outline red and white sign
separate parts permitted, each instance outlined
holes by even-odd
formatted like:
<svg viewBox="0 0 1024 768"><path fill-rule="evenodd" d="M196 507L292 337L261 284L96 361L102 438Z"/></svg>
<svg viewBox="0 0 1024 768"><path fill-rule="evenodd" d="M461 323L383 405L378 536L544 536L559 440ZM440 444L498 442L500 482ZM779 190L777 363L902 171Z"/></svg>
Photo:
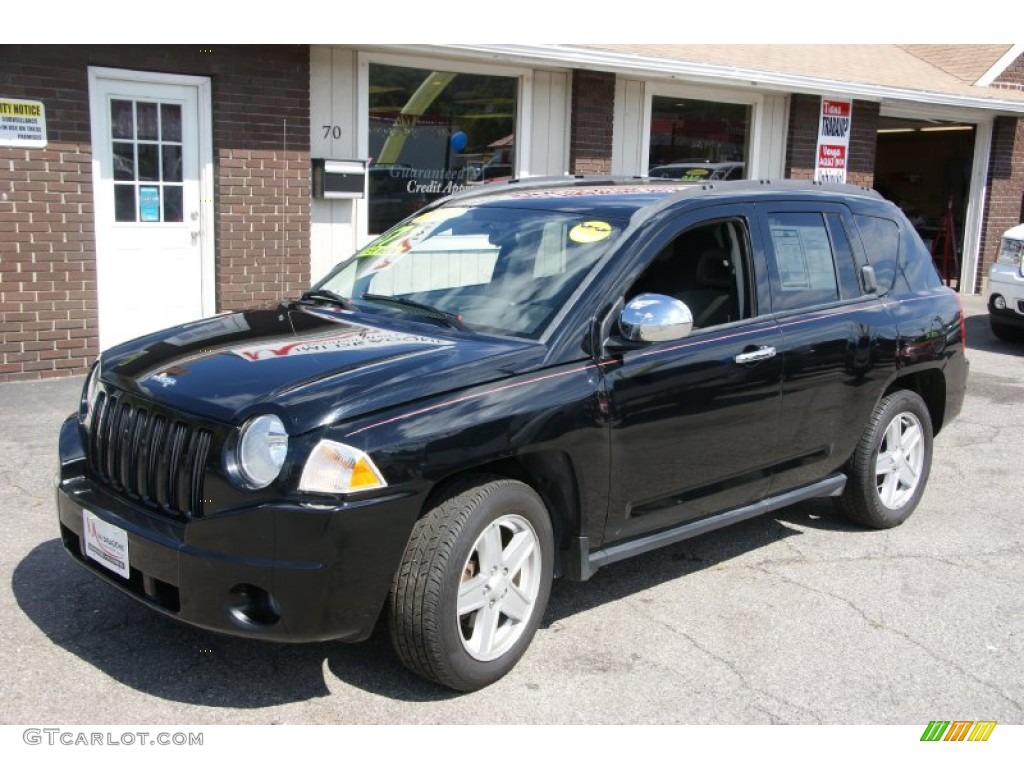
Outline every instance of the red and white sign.
<svg viewBox="0 0 1024 768"><path fill-rule="evenodd" d="M821 109L819 117L817 150L814 177L815 181L845 183L847 177L848 155L852 121L852 102L823 97L821 103Z"/></svg>

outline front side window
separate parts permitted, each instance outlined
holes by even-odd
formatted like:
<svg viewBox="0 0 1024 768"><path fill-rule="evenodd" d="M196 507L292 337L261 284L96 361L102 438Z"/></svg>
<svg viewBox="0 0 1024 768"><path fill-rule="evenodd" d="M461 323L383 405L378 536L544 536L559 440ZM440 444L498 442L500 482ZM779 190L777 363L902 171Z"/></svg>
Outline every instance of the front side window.
<svg viewBox="0 0 1024 768"><path fill-rule="evenodd" d="M731 322L753 316L749 274L749 239L745 221L739 218L707 223L687 229L679 234L663 247L627 292L626 301L642 293L659 294L682 300L692 312L694 327L699 329Z"/></svg>
<svg viewBox="0 0 1024 768"><path fill-rule="evenodd" d="M369 152L372 162L369 173L369 232L381 233L427 203L470 186L516 175L516 122L518 103L518 77L467 74L373 63L369 66Z"/></svg>
<svg viewBox="0 0 1024 768"><path fill-rule="evenodd" d="M476 207L445 206L423 214L387 232L337 268L317 286L352 299L360 309L390 313L416 313L411 302L449 314L470 329L538 339L572 293L624 228L625 222L584 214L488 204Z"/></svg>

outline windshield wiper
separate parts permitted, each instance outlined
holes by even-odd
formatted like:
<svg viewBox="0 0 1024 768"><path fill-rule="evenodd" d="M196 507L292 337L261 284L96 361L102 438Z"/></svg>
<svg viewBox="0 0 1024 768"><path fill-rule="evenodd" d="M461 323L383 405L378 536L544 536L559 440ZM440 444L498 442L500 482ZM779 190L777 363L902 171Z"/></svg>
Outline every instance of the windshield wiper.
<svg viewBox="0 0 1024 768"><path fill-rule="evenodd" d="M425 314L429 317L440 320L453 328L463 331L467 330L462 321L460 316L420 302L403 297L382 295L371 293L365 293L360 297L364 300L390 304L408 308Z"/></svg>
<svg viewBox="0 0 1024 768"><path fill-rule="evenodd" d="M327 301L340 306L345 309L351 310L355 308L351 300L326 288L319 288L306 291L300 296L300 301Z"/></svg>

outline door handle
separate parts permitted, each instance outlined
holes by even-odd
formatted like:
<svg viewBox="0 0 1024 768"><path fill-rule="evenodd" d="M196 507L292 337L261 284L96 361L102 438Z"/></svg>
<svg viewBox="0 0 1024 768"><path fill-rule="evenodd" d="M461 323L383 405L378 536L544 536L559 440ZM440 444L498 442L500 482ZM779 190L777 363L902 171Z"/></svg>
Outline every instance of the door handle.
<svg viewBox="0 0 1024 768"><path fill-rule="evenodd" d="M735 355L734 362L738 364L745 364L757 362L773 358L776 354L776 348L769 346L762 346L752 351L746 352Z"/></svg>

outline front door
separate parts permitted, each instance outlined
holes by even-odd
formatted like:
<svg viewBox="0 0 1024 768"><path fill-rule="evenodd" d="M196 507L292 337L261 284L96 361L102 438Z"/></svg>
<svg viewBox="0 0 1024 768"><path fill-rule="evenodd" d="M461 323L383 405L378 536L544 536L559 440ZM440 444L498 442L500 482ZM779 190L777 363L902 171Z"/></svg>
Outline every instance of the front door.
<svg viewBox="0 0 1024 768"><path fill-rule="evenodd" d="M619 365L605 365L607 392L610 400L612 465L610 503L605 544L684 524L760 500L768 490L778 451L782 378L781 333L752 275L763 274L763 267L756 270L758 231L752 224L752 207L716 206L684 218L667 244L651 243L659 251L624 297L650 293L672 296L685 302L695 318L692 335L682 340L656 343L624 354Z"/></svg>
<svg viewBox="0 0 1024 768"><path fill-rule="evenodd" d="M195 320L213 314L211 212L210 194L203 194L205 157L209 150L208 80L204 78L152 74L93 68L90 73L99 328L100 349L168 326Z"/></svg>

